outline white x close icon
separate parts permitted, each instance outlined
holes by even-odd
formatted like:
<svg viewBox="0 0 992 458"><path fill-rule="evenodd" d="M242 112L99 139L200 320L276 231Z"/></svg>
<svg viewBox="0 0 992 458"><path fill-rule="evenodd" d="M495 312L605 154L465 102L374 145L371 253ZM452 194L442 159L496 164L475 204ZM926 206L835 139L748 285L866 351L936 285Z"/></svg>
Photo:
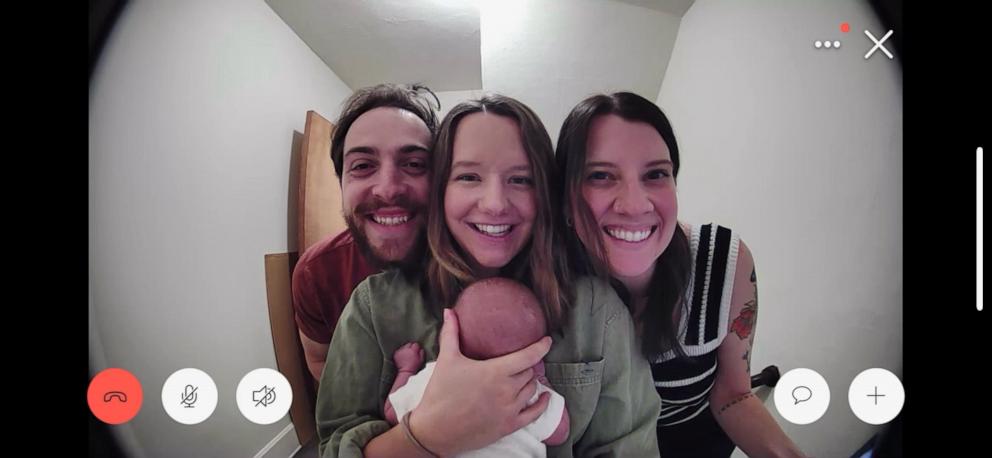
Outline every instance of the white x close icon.
<svg viewBox="0 0 992 458"><path fill-rule="evenodd" d="M873 54L876 49L880 49L889 59L893 59L893 55L881 44L884 42L892 35L893 31L889 30L880 40L875 38L868 30L865 30L865 33L871 41L873 41L875 44L868 52L863 58L867 59Z"/></svg>

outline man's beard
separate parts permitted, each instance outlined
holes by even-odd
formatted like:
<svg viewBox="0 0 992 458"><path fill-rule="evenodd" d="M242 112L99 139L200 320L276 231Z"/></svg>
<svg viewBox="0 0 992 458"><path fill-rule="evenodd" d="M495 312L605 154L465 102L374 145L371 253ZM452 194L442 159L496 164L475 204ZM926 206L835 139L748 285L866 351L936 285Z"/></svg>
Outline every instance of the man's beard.
<svg viewBox="0 0 992 458"><path fill-rule="evenodd" d="M426 206L413 203L404 194L389 202L377 198L361 203L349 214L344 215L345 222L360 252L373 267L382 270L397 268L405 273L409 273L419 269L424 265L426 246L423 224L415 233L413 242L404 255L398 258L388 259L382 256L381 251L388 252L398 250L396 246L385 246L379 253L372 245L363 228L369 224L378 224L368 220L367 215L380 208L389 207L399 207L405 209L415 218L426 218ZM405 243L405 240L386 242L390 244Z"/></svg>

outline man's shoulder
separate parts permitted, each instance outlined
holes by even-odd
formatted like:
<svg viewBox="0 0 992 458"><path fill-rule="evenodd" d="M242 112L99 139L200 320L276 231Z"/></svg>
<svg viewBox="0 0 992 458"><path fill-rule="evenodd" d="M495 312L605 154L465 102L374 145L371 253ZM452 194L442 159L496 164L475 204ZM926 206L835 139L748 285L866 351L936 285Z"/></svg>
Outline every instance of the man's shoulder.
<svg viewBox="0 0 992 458"><path fill-rule="evenodd" d="M346 229L340 233L326 237L311 245L302 255L299 260L299 264L307 264L328 259L332 259L347 254L358 253L358 248L352 235L350 230Z"/></svg>
<svg viewBox="0 0 992 458"><path fill-rule="evenodd" d="M368 262L349 230L340 233L321 240L310 247L300 257L296 265L296 270L305 271L315 278L348 278L351 285L357 284L360 280L379 271Z"/></svg>

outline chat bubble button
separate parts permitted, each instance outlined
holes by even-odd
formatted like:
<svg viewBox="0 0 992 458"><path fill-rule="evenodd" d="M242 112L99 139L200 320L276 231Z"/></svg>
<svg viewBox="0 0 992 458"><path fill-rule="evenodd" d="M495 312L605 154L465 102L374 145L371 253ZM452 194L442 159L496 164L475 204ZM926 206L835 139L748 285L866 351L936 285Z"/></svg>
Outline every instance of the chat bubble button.
<svg viewBox="0 0 992 458"><path fill-rule="evenodd" d="M774 398L775 405L778 412L785 420L798 425L810 424L820 419L825 413L829 405L830 395L829 388L825 380L820 374L813 370L805 368L798 368L789 371L782 376L775 387Z"/></svg>

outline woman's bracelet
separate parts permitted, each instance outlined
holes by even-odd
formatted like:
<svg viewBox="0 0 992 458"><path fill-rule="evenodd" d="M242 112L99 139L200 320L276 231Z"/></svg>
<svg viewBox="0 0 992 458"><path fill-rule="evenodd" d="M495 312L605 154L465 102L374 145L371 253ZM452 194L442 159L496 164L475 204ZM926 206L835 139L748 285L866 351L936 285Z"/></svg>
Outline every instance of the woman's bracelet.
<svg viewBox="0 0 992 458"><path fill-rule="evenodd" d="M409 418L412 412L412 410L406 413L402 418L401 422L404 432L406 436L419 450L428 455L434 458L440 458L439 455L432 452L416 439L412 432L409 422Z"/></svg>

